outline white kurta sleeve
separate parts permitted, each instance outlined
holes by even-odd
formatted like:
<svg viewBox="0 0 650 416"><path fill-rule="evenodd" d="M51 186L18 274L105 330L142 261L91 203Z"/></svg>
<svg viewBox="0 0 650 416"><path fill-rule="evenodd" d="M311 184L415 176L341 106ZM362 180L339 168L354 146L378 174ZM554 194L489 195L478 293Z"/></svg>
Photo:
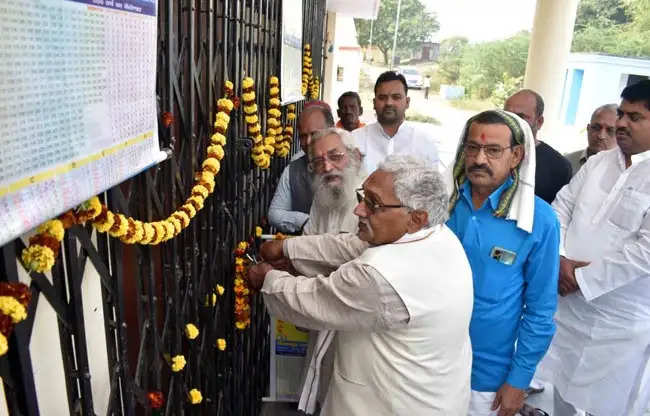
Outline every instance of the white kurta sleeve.
<svg viewBox="0 0 650 416"><path fill-rule="evenodd" d="M408 311L397 293L376 269L358 262L351 262L344 265L327 277L310 278L302 276L294 276L282 271L274 270L267 273L261 292L269 312L273 316L293 323L298 326L321 330L325 329L349 331L354 330L377 331L406 325L409 319Z"/></svg>
<svg viewBox="0 0 650 416"><path fill-rule="evenodd" d="M628 284L640 278L650 278L650 213L645 216L638 232L625 241L622 247L613 248L612 252L595 261L583 268L575 269L576 279L584 296L588 301Z"/></svg>
<svg viewBox="0 0 650 416"><path fill-rule="evenodd" d="M571 222L576 199L584 184L588 169L589 171L588 165L586 165L576 173L568 184L563 187L557 194L552 206L558 218L560 225L560 248L559 253L562 257L566 255L565 246L566 231ZM575 260L582 260L580 259L572 259Z"/></svg>
<svg viewBox="0 0 650 416"><path fill-rule="evenodd" d="M310 270L320 270L324 267L332 270L356 258L368 247L368 243L362 241L355 234L322 234L320 235L295 237L285 240L283 247L284 253L291 261L295 269L303 274L310 275L315 274Z"/></svg>

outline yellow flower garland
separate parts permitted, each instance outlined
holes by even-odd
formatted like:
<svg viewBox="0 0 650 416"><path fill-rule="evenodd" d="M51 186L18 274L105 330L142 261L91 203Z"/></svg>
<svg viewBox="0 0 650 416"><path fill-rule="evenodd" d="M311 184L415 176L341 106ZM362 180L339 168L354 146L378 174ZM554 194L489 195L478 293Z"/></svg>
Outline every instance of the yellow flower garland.
<svg viewBox="0 0 650 416"><path fill-rule="evenodd" d="M261 134L261 128L257 111L257 106L255 102L256 95L254 89L255 86L253 78L247 77L242 80L242 96L244 113L246 114L245 119L248 133L253 140L253 146L251 150L251 157L255 164L262 169L266 169L270 167L271 153L268 152L275 149L271 146L267 147Z"/></svg>
<svg viewBox="0 0 650 416"><path fill-rule="evenodd" d="M186 362L185 357L182 355L176 355L170 360L172 361L171 368L173 372L178 372L184 369Z"/></svg>
<svg viewBox="0 0 650 416"><path fill-rule="evenodd" d="M220 339L217 339L217 344L216 342L217 347L220 351L224 351L226 348L226 340L222 338L218 338Z"/></svg>
<svg viewBox="0 0 650 416"><path fill-rule="evenodd" d="M187 338L191 340L195 339L199 334L199 330L194 324L190 323L187 323L185 327L185 333Z"/></svg>
<svg viewBox="0 0 650 416"><path fill-rule="evenodd" d="M202 395L201 393L198 389L194 388L188 392L188 400L189 400L191 404L200 404L202 401Z"/></svg>
<svg viewBox="0 0 650 416"><path fill-rule="evenodd" d="M235 320L235 327L240 330L247 328L250 324L250 299L249 301L250 292L246 284L246 276L248 263L248 260L244 257L248 248L248 243L244 241L240 242L235 250L235 280L234 278L235 308L234 312Z"/></svg>
<svg viewBox="0 0 650 416"><path fill-rule="evenodd" d="M205 199L214 191L215 185L214 176L218 174L221 167L220 162L224 157L225 136L230 120L230 113L234 107L234 103L229 97L233 97L233 85L229 80L224 83L225 97L217 101L217 112L214 123L215 133L211 136L206 158L202 164L202 170L195 180L190 196L178 209L165 219L149 223L140 221L109 210L103 205L96 196L83 203L75 210L61 215L71 221L68 225L57 219L48 221L37 228L37 233L30 241L30 245L24 249L21 255L22 262L29 271L44 272L52 268L58 255L59 243L63 239L66 227L91 221L97 231L119 239L126 244L143 244L156 245L175 237L190 224L190 220L203 208Z"/></svg>

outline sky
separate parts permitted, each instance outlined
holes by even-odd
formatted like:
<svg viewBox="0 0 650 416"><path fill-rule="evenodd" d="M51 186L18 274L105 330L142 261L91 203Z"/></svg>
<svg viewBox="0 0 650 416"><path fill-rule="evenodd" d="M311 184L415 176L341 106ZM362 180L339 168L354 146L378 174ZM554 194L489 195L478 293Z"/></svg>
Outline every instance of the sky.
<svg viewBox="0 0 650 416"><path fill-rule="evenodd" d="M532 30L536 0L421 0L429 10L436 12L440 26L440 31L436 37L438 41L454 36L465 36L472 42L488 41L506 38L522 30Z"/></svg>

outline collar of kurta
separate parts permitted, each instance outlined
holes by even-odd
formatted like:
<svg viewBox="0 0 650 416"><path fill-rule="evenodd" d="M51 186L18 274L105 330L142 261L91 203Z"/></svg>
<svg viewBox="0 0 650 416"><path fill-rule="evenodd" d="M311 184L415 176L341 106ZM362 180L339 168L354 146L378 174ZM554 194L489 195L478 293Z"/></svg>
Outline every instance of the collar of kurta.
<svg viewBox="0 0 650 416"><path fill-rule="evenodd" d="M365 127L365 125L367 125L359 120L356 127L353 130L363 127ZM344 129L344 128L343 124L341 120L340 120L336 123L336 127L339 128Z"/></svg>
<svg viewBox="0 0 650 416"><path fill-rule="evenodd" d="M500 201L501 195L514 181L512 176L509 176L501 185L490 194L487 200L489 203L492 211L496 210ZM471 184L469 180L466 180L461 187L460 191L462 196L470 206L473 210L473 205L471 191Z"/></svg>

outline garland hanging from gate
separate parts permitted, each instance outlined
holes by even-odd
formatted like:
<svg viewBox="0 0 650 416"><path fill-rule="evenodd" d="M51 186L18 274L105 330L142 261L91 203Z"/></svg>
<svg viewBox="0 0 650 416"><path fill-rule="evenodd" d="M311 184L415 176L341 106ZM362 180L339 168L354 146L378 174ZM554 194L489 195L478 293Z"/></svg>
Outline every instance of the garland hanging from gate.
<svg viewBox="0 0 650 416"><path fill-rule="evenodd" d="M233 85L229 80L224 83L225 96L217 101L217 112L214 124L215 131L206 150L207 157L201 164L202 169L196 175L190 195L184 203L166 219L153 222L144 222L109 210L95 196L80 205L76 209L67 211L58 218L46 222L37 228L36 234L29 239L29 246L22 251L21 258L26 270L42 273L51 269L55 263L66 229L76 224L84 224L89 220L98 231L119 239L126 244L156 245L175 237L190 224L192 218L203 208L205 199L214 192L215 176L220 172L220 162L224 156L225 136L230 120L230 113L235 106L237 99L234 95Z"/></svg>
<svg viewBox="0 0 650 416"><path fill-rule="evenodd" d="M234 284L235 302L234 307L235 327L240 330L244 330L249 326L251 321L250 296L250 292L246 280L246 276L250 261L245 257L249 248L249 244L245 241L241 241L238 245L234 252L235 256L235 273Z"/></svg>
<svg viewBox="0 0 650 416"><path fill-rule="evenodd" d="M301 92L303 96L306 96L313 74L312 62L311 53L311 48L310 44L305 44L303 48L303 58L302 79Z"/></svg>
<svg viewBox="0 0 650 416"><path fill-rule="evenodd" d="M253 146L251 150L251 157L256 165L262 169L266 169L270 167L271 156L275 149L271 144L266 143L261 133L261 129L256 102L255 85L254 80L249 77L245 77L242 83L242 99L244 106L245 119L248 133L253 139Z"/></svg>
<svg viewBox="0 0 650 416"><path fill-rule="evenodd" d="M16 324L27 318L27 309L31 299L31 292L28 286L22 283L16 282L0 282L0 356L4 355L8 350L8 339L12 332Z"/></svg>

